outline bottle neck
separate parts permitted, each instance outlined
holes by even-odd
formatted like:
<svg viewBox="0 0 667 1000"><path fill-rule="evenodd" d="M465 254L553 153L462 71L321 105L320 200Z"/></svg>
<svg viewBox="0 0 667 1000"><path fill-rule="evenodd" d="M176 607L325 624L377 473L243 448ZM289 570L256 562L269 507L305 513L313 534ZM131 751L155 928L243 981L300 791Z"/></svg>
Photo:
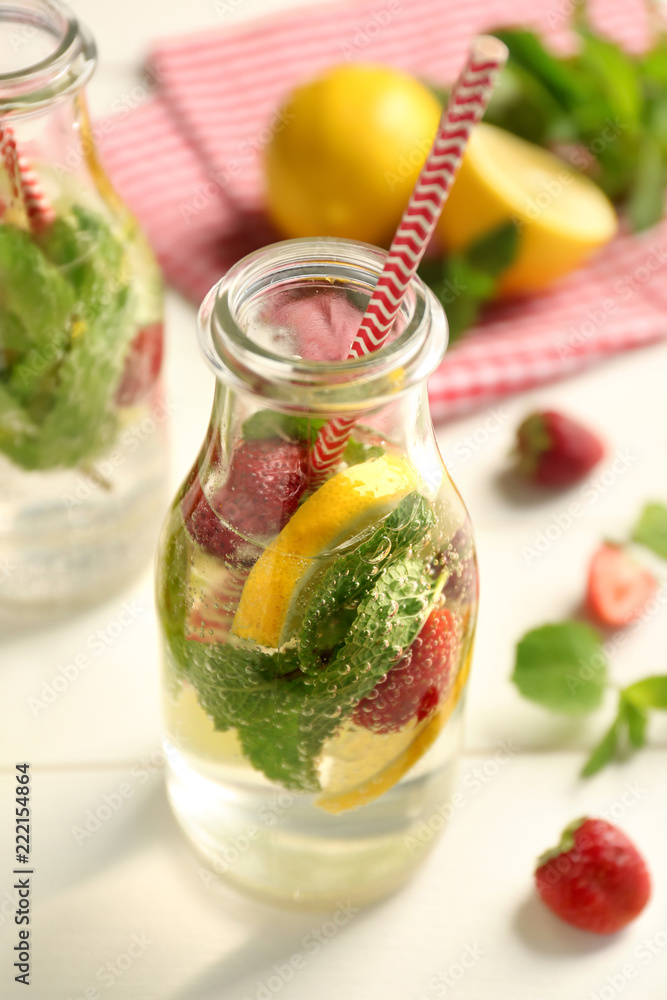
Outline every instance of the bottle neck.
<svg viewBox="0 0 667 1000"><path fill-rule="evenodd" d="M334 239L288 241L263 248L240 261L206 297L199 314L200 345L218 381L237 393L254 396L259 406L323 416L359 415L389 404L418 387L423 388L427 378L443 357L447 340L446 321L441 306L422 282L415 278L407 292L395 329L380 350L360 357L349 357L349 350L384 263L386 252L360 243Z"/></svg>

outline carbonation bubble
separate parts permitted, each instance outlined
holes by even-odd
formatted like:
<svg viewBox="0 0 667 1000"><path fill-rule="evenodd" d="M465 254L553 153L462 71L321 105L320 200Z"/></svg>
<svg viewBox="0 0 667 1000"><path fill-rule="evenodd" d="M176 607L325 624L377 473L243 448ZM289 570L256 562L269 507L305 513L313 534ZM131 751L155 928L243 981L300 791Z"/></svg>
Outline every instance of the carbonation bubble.
<svg viewBox="0 0 667 1000"><path fill-rule="evenodd" d="M383 537L379 543L379 548L377 552L371 555L364 556L364 561L371 564L379 563L385 559L390 553L392 548L392 544L389 538Z"/></svg>

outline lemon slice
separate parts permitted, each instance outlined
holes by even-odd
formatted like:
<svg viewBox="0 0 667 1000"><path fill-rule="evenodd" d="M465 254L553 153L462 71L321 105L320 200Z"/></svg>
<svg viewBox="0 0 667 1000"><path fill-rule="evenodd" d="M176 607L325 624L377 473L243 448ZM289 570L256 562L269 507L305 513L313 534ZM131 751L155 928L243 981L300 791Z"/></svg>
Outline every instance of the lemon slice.
<svg viewBox="0 0 667 1000"><path fill-rule="evenodd" d="M350 731L341 733L334 740L342 740L341 750L336 747L337 762L328 771L325 767L322 777L329 787L314 801L318 807L333 815L368 804L381 796L395 785L431 747L456 708L468 678L472 653L470 648L446 698L435 713L421 724L404 727L399 733L384 735L361 730L350 724ZM359 767L366 769L372 766L377 770L370 776L363 778L350 788L350 779L359 774ZM355 751L362 759L363 763L354 757ZM346 767L346 757L350 761Z"/></svg>
<svg viewBox="0 0 667 1000"><path fill-rule="evenodd" d="M269 648L277 648L289 638L289 630L298 597L317 565L317 557L347 540L385 515L418 484L417 472L405 459L390 455L384 455L339 472L321 486L296 512L282 531L255 563L244 586L232 628L235 635Z"/></svg>
<svg viewBox="0 0 667 1000"><path fill-rule="evenodd" d="M597 248L608 242L617 230L617 219L613 206L596 184L547 151L494 126L480 123L473 131L461 167L444 208L437 230L446 248L458 251L505 222L513 220L519 229L520 239L517 257L502 277L500 287L503 292L528 292L542 288L579 266Z"/></svg>

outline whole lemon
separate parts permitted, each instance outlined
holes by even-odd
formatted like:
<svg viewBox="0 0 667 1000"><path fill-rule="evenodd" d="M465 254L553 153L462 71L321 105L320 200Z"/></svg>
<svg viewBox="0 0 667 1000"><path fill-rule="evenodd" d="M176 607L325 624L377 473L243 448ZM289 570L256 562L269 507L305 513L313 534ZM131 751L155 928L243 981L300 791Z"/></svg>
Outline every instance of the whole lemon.
<svg viewBox="0 0 667 1000"><path fill-rule="evenodd" d="M390 242L435 135L442 110L437 98L409 73L375 64L348 64L332 68L322 76L293 91L281 110L282 128L275 131L264 153L267 208L275 226L287 237L336 236L382 245Z"/></svg>

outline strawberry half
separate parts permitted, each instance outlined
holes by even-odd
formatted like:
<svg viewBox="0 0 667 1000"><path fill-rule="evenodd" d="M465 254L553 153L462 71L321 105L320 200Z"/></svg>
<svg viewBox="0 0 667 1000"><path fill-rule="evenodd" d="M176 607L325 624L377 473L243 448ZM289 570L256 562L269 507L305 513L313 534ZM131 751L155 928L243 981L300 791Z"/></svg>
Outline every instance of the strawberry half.
<svg viewBox="0 0 667 1000"><path fill-rule="evenodd" d="M629 553L621 547L605 543L594 554L589 569L586 602L589 612L603 624L615 627L625 626L640 616L649 600L657 590L658 582L652 574L635 561Z"/></svg>
<svg viewBox="0 0 667 1000"><path fill-rule="evenodd" d="M632 921L645 907L651 892L650 876L644 860L634 845L621 830L601 819L584 818L574 822L564 829L560 845L539 859L535 877L536 888L544 903L562 920L584 930L600 934L615 933Z"/></svg>
<svg viewBox="0 0 667 1000"><path fill-rule="evenodd" d="M600 439L584 426L557 411L536 411L523 420L517 431L517 447L520 459L518 468L524 476L536 483L547 486L564 487L580 481L604 456L604 446Z"/></svg>
<svg viewBox="0 0 667 1000"><path fill-rule="evenodd" d="M231 461L227 481L207 499L196 472L180 505L187 530L200 546L213 554L236 563L254 561L261 552L254 539L267 539L277 534L285 526L296 509L308 482L308 453L304 442L290 442L274 439L244 441L236 448Z"/></svg>
<svg viewBox="0 0 667 1000"><path fill-rule="evenodd" d="M139 330L131 343L125 359L124 369L115 396L116 406L129 406L140 402L148 393L158 378L162 364L164 339L162 323L154 323Z"/></svg>
<svg viewBox="0 0 667 1000"><path fill-rule="evenodd" d="M450 683L456 664L459 648L459 641L454 617L448 609L443 608L432 611L419 634L408 651L365 698L359 702L353 715L353 723L378 733L396 732L414 717L420 722L434 711Z"/></svg>

